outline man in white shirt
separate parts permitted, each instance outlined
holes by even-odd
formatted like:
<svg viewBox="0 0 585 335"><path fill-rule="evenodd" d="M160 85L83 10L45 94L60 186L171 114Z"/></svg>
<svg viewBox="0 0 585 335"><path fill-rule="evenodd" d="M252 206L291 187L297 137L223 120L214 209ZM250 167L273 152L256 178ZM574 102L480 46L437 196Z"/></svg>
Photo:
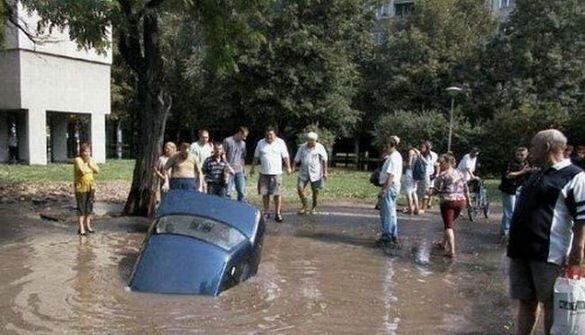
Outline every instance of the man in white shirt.
<svg viewBox="0 0 585 335"><path fill-rule="evenodd" d="M190 151L192 155L194 155L198 160L201 167L206 159L213 154L213 146L210 140L209 132L205 129L198 130L198 141L192 143L190 147ZM207 183L203 182L204 191L206 192L207 188Z"/></svg>
<svg viewBox="0 0 585 335"><path fill-rule="evenodd" d="M319 190L323 188L323 182L328 176L327 166L328 156L326 151L323 145L317 142L319 136L314 132L309 132L306 136L307 142L301 145L297 152L294 160L295 164L300 164L299 174L297 186L298 194L302 204L299 214L302 215L307 213L312 214L317 206ZM312 196L312 207L308 211L308 203L304 193L304 189L309 182L311 184Z"/></svg>
<svg viewBox="0 0 585 335"><path fill-rule="evenodd" d="M254 154L254 161L250 173L254 174L256 164L260 163L260 167L258 185L258 193L263 196L264 214L267 219L269 214L270 195L274 197L275 211L275 219L278 223L283 221L281 213L282 171L283 160L286 165L288 174L292 173L289 156L286 144L283 140L277 137L275 128L269 127L266 132L265 138L258 142Z"/></svg>
<svg viewBox="0 0 585 335"><path fill-rule="evenodd" d="M198 131L198 141L192 143L190 147L191 153L198 159L201 164L209 157L213 154L213 144L209 141L210 137L208 131L204 129Z"/></svg>
<svg viewBox="0 0 585 335"><path fill-rule="evenodd" d="M384 246L388 244L393 248L399 248L398 237L398 232L396 208L396 203L400 190L400 185L402 174L403 160L397 148L401 140L396 136L391 136L389 140L388 149L389 155L384 164L380 172L379 182L383 187L383 194L380 213L382 228L382 235L377 244Z"/></svg>
<svg viewBox="0 0 585 335"><path fill-rule="evenodd" d="M471 180L478 179L474 174L476 167L477 161L477 157L480 151L476 148L472 148L472 150L467 154L465 154L459 163L457 168L464 176L467 182Z"/></svg>

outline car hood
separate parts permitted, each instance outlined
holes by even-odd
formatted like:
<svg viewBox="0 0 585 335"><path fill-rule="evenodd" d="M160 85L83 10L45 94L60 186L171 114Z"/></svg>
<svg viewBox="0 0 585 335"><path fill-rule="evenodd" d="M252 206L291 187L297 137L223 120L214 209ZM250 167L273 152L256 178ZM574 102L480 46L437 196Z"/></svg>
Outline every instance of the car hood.
<svg viewBox="0 0 585 335"><path fill-rule="evenodd" d="M219 294L222 277L226 263L229 257L226 251L218 247L191 237L171 234L152 235L142 251L130 282L130 289L138 291L156 293L215 295Z"/></svg>

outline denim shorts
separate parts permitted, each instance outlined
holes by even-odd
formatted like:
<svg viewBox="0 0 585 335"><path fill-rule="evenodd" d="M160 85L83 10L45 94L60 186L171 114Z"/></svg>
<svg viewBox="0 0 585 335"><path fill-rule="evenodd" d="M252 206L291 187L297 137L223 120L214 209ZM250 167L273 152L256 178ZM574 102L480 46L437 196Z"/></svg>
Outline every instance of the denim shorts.
<svg viewBox="0 0 585 335"><path fill-rule="evenodd" d="M197 190L195 179L196 178L170 178L169 183L169 188L171 189L192 190Z"/></svg>

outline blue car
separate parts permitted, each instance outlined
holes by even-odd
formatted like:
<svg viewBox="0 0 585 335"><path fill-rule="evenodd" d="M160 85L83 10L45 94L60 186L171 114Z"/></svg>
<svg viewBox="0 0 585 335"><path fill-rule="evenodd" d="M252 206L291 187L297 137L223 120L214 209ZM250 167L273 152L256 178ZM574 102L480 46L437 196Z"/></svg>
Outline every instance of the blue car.
<svg viewBox="0 0 585 335"><path fill-rule="evenodd" d="M129 287L133 290L154 293L216 295L256 274L259 266L265 228L265 222L257 209L246 204L228 199L192 191L178 190L171 190L166 195L160 205L155 219L150 227L131 276Z"/></svg>

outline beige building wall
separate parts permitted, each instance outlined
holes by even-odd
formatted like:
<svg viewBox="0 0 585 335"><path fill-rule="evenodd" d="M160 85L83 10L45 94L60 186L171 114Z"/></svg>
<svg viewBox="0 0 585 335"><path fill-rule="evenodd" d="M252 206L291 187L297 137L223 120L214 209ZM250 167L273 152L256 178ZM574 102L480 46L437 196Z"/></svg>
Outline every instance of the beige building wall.
<svg viewBox="0 0 585 335"><path fill-rule="evenodd" d="M47 113L81 114L89 116L91 120L90 132L94 159L98 162L105 162L105 115L109 114L111 106L110 89L110 78L112 57L110 52L100 54L94 50L80 49L75 42L69 39L67 29L39 37L44 43L36 44L27 37L25 33L9 25L5 28L6 34L6 43L0 54L0 118L3 112L16 112L25 113L23 125L19 125L19 145L22 158L30 164L46 164L48 160L47 153ZM35 30L39 18L35 15L28 15L23 8L19 8L19 15L29 28ZM62 151L64 138L68 134L53 130L51 136L56 144L52 149ZM6 122L0 122L0 132L7 132ZM53 152L53 157L63 157L63 152ZM0 147L8 146L0 135ZM59 130L66 129L61 123Z"/></svg>

